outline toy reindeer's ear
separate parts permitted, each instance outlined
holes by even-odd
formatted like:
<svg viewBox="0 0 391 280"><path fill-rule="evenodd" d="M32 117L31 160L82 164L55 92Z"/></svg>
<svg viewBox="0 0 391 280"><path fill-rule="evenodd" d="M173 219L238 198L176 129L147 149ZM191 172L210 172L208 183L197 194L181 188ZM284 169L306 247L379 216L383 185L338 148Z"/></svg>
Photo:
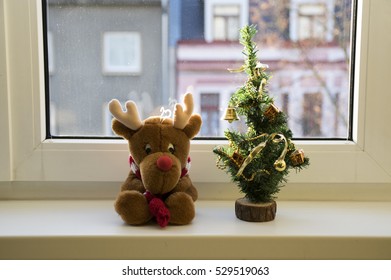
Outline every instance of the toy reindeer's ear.
<svg viewBox="0 0 391 280"><path fill-rule="evenodd" d="M123 111L121 105L119 101L114 99L109 102L109 109L112 114L115 118L112 123L112 128L114 132L118 135L123 137L126 139L130 139L133 134L140 128L141 128L143 124L138 113L137 107L135 103L131 101L126 102L126 111Z"/></svg>
<svg viewBox="0 0 391 280"><path fill-rule="evenodd" d="M176 109L174 113L174 127L183 130L189 139L192 139L199 131L201 127L202 121L200 115L196 114L192 115L194 107L193 97L191 93L188 93L184 95L183 106L179 104L176 105Z"/></svg>
<svg viewBox="0 0 391 280"><path fill-rule="evenodd" d="M112 129L117 135L122 137L125 139L129 140L137 130L133 130L129 128L116 119L113 119L112 122Z"/></svg>
<svg viewBox="0 0 391 280"><path fill-rule="evenodd" d="M196 135L197 135L200 130L202 123L201 115L195 114L191 116L187 124L183 129L184 133L186 134L189 139L191 139Z"/></svg>

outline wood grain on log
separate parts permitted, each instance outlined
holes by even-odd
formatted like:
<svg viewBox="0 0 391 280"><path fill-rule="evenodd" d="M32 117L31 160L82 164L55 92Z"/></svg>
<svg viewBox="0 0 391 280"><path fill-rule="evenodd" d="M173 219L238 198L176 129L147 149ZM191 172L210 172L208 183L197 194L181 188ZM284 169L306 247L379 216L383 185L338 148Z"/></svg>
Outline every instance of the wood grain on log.
<svg viewBox="0 0 391 280"><path fill-rule="evenodd" d="M246 198L241 198L235 201L235 211L236 217L242 220L252 222L265 222L274 220L276 214L277 208L276 202L274 200L269 202L261 203L255 203L251 202Z"/></svg>

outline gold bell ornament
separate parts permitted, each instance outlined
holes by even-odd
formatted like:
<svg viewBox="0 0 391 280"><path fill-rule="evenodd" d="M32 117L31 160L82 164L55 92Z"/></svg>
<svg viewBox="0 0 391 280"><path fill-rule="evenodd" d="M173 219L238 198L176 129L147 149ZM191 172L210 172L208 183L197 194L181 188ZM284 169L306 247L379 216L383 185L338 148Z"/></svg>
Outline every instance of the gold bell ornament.
<svg viewBox="0 0 391 280"><path fill-rule="evenodd" d="M231 107L228 107L225 111L225 113L223 119L224 120L229 121L227 122L232 123L233 121L237 121L239 120L239 116L238 118L235 108Z"/></svg>

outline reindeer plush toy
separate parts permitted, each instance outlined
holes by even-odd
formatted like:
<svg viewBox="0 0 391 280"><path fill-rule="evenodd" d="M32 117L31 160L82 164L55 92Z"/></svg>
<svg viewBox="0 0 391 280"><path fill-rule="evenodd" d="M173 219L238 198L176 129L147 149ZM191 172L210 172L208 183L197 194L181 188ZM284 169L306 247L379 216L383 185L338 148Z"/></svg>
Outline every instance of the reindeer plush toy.
<svg viewBox="0 0 391 280"><path fill-rule="evenodd" d="M126 112L123 111L118 100L112 100L109 105L109 109L113 116L112 128L115 133L128 141L130 153L129 161L130 171L126 181L122 184L121 189L115 203L115 210L127 224L134 225L144 224L154 218L161 227L165 227L168 223L181 225L188 224L192 221L195 215L194 201L198 198L197 191L188 175L190 164L189 152L190 148L190 141L199 131L202 123L200 115L193 114L193 97L189 93L184 96L184 107L177 103L173 118L151 117L141 121L135 103L129 100L126 104Z"/></svg>

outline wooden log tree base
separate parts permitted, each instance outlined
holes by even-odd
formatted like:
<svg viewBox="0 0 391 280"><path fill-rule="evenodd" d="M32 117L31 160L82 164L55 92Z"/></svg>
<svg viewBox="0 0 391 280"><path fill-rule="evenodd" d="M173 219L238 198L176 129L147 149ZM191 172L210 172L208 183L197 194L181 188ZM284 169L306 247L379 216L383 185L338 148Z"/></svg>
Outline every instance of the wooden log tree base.
<svg viewBox="0 0 391 280"><path fill-rule="evenodd" d="M277 209L277 205L274 200L269 202L261 203L255 203L251 202L245 197L236 200L235 205L235 213L237 218L245 221L252 222L266 222L271 221L275 219Z"/></svg>

